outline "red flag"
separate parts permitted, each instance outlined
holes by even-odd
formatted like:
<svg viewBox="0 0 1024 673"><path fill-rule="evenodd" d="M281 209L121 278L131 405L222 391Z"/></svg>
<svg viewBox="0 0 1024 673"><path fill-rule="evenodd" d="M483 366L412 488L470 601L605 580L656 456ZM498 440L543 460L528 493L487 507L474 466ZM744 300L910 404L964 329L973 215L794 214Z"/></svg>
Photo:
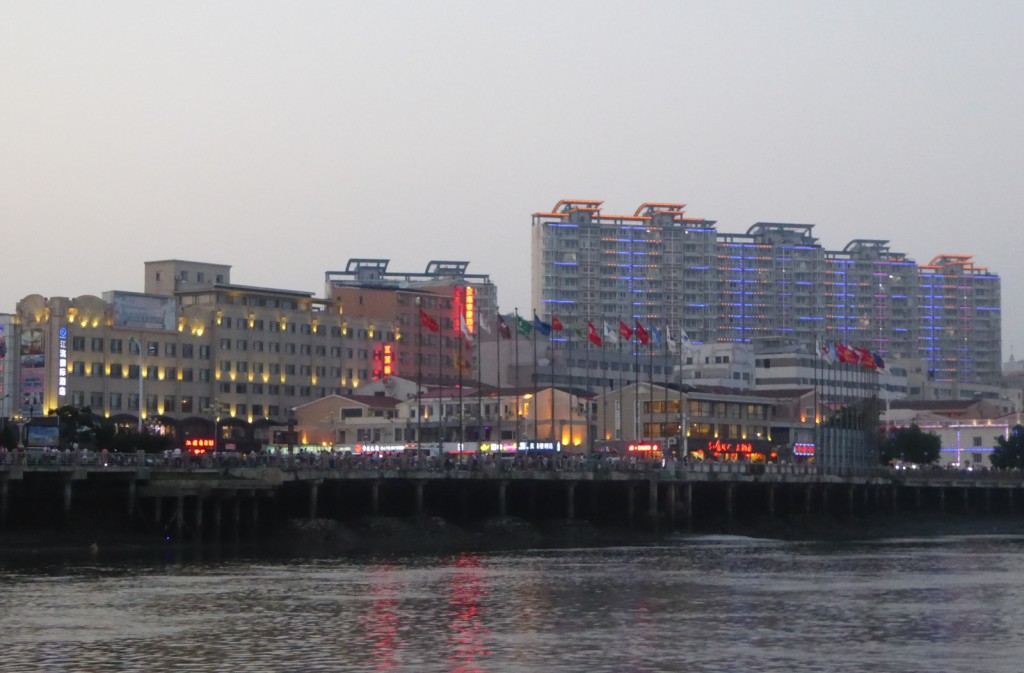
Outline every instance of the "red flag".
<svg viewBox="0 0 1024 673"><path fill-rule="evenodd" d="M551 328L556 331L562 331L564 328L563 324L560 321L556 316L552 316L551 321Z"/></svg>
<svg viewBox="0 0 1024 673"><path fill-rule="evenodd" d="M861 358L855 350L843 344L836 343L835 346L837 355L840 362L851 364L857 364Z"/></svg>
<svg viewBox="0 0 1024 673"><path fill-rule="evenodd" d="M498 324L499 332L502 338L507 339L512 339L512 334L510 326L506 323L501 315L498 315Z"/></svg>
<svg viewBox="0 0 1024 673"><path fill-rule="evenodd" d="M870 369L876 369L877 367L873 354L868 350L863 348L855 347L852 349L859 355L860 363L863 366Z"/></svg>
<svg viewBox="0 0 1024 673"><path fill-rule="evenodd" d="M602 339L592 322L587 322L587 337L595 346L602 347Z"/></svg>
<svg viewBox="0 0 1024 673"><path fill-rule="evenodd" d="M632 337L633 332L631 328L622 321L620 320L619 332L623 339L628 340Z"/></svg>
<svg viewBox="0 0 1024 673"><path fill-rule="evenodd" d="M420 321L422 326L433 332L439 332L439 323L429 315L422 309L420 309Z"/></svg>
<svg viewBox="0 0 1024 673"><path fill-rule="evenodd" d="M641 344L646 346L649 342L650 338L649 334L638 320L635 323L635 328L636 335Z"/></svg>

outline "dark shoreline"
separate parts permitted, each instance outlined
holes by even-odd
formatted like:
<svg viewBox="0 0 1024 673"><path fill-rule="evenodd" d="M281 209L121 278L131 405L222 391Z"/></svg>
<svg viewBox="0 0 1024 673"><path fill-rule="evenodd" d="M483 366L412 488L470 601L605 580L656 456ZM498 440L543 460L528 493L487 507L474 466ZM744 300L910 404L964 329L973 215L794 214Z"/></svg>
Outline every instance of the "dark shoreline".
<svg viewBox="0 0 1024 673"><path fill-rule="evenodd" d="M0 532L0 563L60 557L66 560L81 560L156 556L162 560L205 559L252 557L274 558L358 556L388 554L429 554L593 547L639 546L676 543L691 536L723 535L794 542L852 542L891 539L1000 535L1024 536L1024 519L992 516L920 515L839 521L828 517L810 515L785 519L732 523L724 521L708 522L694 530L597 528L584 521L557 521L538 526L516 518L494 519L472 528L460 528L436 517L367 519L344 524L328 519L294 519L275 534L256 541L195 543L151 538L115 530L53 530Z"/></svg>

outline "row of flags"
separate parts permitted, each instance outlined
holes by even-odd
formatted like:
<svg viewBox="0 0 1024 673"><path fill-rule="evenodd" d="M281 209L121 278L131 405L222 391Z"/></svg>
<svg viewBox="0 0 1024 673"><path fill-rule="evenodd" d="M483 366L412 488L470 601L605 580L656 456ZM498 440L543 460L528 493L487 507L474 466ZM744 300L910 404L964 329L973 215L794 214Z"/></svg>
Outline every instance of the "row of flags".
<svg viewBox="0 0 1024 673"><path fill-rule="evenodd" d="M551 321L546 323L534 312L532 322L515 314L515 333L530 339L533 332L545 336L567 331L581 337L586 337L595 347L602 347L606 344L628 343L635 337L636 341L645 346L659 347L664 344L670 352L675 353L681 348L688 351L692 346L692 342L684 330L679 330L675 336L669 326L663 330L654 325L649 330L637 319L632 326L620 319L617 330L605 320L601 331L589 320L584 327L568 330L556 316L552 316ZM863 348L835 342L817 342L817 356L829 364L842 363L856 365L872 370L886 371L885 359L878 353ZM440 331L440 323L421 308L420 321L422 327L436 333ZM497 314L497 326L500 336L505 339L513 338L513 328L502 315ZM459 330L467 343L472 343L473 339L465 315L459 315ZM477 325L489 335L492 331L487 320L481 320Z"/></svg>
<svg viewBox="0 0 1024 673"><path fill-rule="evenodd" d="M842 363L861 366L873 370L886 371L886 364L884 358L878 353L867 349L834 342L819 343L817 348L818 356L829 364Z"/></svg>
<svg viewBox="0 0 1024 673"><path fill-rule="evenodd" d="M552 316L551 321L547 323L534 313L532 322L519 315L514 316L515 328L499 313L496 317L499 335L505 339L511 339L514 333L529 339L534 332L543 336L566 332L587 338L595 347L603 347L604 343L615 344L631 341L634 337L641 345L659 347L664 344L673 354L681 347L688 350L692 346L692 342L684 330L679 330L678 334L673 335L671 328L667 327L663 330L655 326L648 329L637 319L632 327L620 319L617 330L605 320L601 331L589 320L584 326L573 329L567 329L557 316ZM432 332L437 332L441 329L438 321L420 308L420 325ZM459 329L466 341L471 343L473 338L464 315L459 315ZM489 334L493 333L486 319L477 323L481 330Z"/></svg>

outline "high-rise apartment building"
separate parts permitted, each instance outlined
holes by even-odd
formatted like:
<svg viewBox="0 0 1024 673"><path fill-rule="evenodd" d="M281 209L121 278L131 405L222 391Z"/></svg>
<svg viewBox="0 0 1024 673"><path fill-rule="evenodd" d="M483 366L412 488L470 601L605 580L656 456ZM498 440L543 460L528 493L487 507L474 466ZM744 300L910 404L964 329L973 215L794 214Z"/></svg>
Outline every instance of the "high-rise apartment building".
<svg viewBox="0 0 1024 673"><path fill-rule="evenodd" d="M694 343L725 342L758 343L762 340L785 338L812 346L818 341L837 341L865 348L891 359L923 360L935 380L990 381L1001 375L1000 277L974 265L969 256L943 255L921 266L902 253L891 251L885 240L856 239L840 250L826 250L812 234L815 225L759 222L743 233L719 233L713 220L686 217L683 204L645 203L631 216L603 214L600 200L562 200L550 211L532 215L532 297L534 309L547 320L556 315L563 324L634 322L685 331Z"/></svg>

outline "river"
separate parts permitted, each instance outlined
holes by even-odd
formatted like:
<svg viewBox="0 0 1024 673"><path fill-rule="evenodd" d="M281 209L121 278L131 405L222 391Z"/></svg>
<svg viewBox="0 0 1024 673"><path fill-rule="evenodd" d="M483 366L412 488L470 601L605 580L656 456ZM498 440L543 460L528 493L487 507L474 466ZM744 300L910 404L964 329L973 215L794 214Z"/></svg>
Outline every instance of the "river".
<svg viewBox="0 0 1024 673"><path fill-rule="evenodd" d="M110 556L102 549L94 555L13 557L0 561L0 671L38 671L331 671L486 672L820 671L825 672L1024 671L1024 537L991 535L894 539L865 542L786 542L734 537L680 537L656 546L456 554L281 559L206 556L169 549L157 556Z"/></svg>

